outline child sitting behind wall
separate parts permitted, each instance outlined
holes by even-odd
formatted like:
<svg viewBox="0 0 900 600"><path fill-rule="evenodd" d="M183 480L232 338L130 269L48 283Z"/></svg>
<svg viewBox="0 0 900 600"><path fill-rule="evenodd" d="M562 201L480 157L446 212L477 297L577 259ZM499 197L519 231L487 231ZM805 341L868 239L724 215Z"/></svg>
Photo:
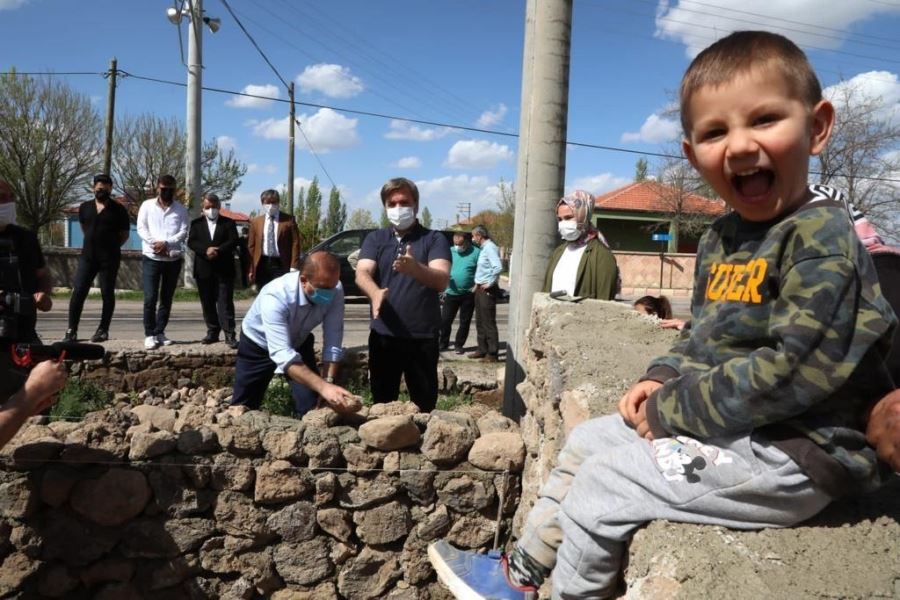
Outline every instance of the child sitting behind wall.
<svg viewBox="0 0 900 600"><path fill-rule="evenodd" d="M823 151L833 128L834 112L802 50L784 37L765 32L737 32L713 44L694 59L682 81L680 94L684 155L735 212L718 219L700 240L690 326L667 354L652 361L646 374L620 399L619 414L589 420L572 430L511 554L501 557L458 551L442 540L429 547L429 556L441 579L460 598L525 598L552 572L553 598L600 598L614 595L627 542L636 528L655 518L744 529L791 526L813 516L841 494L876 489L888 472L865 441L864 410L893 387L883 363L896 318L880 293L873 264L854 232L846 212L829 187L807 186L808 158Z"/></svg>
<svg viewBox="0 0 900 600"><path fill-rule="evenodd" d="M633 303L633 308L638 312L655 317L659 320L659 326L663 328L682 330L685 324L685 320L674 318L670 301L666 296L662 295L658 297L647 295L640 298Z"/></svg>

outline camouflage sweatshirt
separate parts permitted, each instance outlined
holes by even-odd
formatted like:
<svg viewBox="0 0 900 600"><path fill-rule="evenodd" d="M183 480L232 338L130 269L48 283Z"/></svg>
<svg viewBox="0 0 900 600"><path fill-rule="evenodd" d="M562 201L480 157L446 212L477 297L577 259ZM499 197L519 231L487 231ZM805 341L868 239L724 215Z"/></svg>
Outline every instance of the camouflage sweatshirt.
<svg viewBox="0 0 900 600"><path fill-rule="evenodd" d="M865 442L864 410L893 387L884 363L896 317L881 294L874 266L853 230L844 205L818 192L822 186L814 186L804 204L790 215L767 223L746 222L734 212L717 220L701 239L697 255L691 322L668 353L652 361L645 377L665 384L647 400L647 420L655 437L683 434L701 439L757 432L787 453L819 487L834 497L850 492L877 488L883 476L873 450Z"/></svg>

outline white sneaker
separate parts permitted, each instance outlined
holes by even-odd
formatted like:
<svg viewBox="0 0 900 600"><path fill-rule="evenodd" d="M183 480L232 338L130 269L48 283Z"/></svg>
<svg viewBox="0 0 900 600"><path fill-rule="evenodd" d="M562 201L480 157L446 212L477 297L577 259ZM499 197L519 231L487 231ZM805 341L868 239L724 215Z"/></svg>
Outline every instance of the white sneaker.
<svg viewBox="0 0 900 600"><path fill-rule="evenodd" d="M173 341L169 339L164 335L166 334L158 334L156 337L157 342L162 345L164 346L168 346L173 344Z"/></svg>
<svg viewBox="0 0 900 600"><path fill-rule="evenodd" d="M145 338L144 344L144 348L149 350L156 349L159 345L155 336L149 336Z"/></svg>

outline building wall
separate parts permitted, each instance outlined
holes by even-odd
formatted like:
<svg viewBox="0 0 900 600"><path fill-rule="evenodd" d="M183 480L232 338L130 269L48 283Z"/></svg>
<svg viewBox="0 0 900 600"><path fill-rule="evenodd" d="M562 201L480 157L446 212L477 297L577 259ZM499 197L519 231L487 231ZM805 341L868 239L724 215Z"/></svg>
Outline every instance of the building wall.
<svg viewBox="0 0 900 600"><path fill-rule="evenodd" d="M672 297L690 297L692 291L695 262L695 254L665 254L661 255L657 252L644 252L614 251L622 282L622 297L631 299L646 295L657 295L662 294ZM662 260L662 281L660 266Z"/></svg>

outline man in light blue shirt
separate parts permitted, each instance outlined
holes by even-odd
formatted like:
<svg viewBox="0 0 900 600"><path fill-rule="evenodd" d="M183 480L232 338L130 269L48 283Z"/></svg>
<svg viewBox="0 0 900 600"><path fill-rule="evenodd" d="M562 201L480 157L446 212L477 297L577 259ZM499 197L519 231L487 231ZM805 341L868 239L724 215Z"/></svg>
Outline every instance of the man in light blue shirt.
<svg viewBox="0 0 900 600"><path fill-rule="evenodd" d="M291 272L275 279L264 286L242 321L242 333L238 348L232 404L258 409L274 373L283 374L290 382L296 413L302 415L315 407L317 397L321 397L331 407L341 412L355 411L360 408L359 398L332 382L342 355L344 296L339 280L341 264L333 254L322 251L310 254L304 259L299 272ZM315 358L313 329L320 324L324 329L322 361L327 364L327 377L320 377Z"/></svg>
<svg viewBox="0 0 900 600"><path fill-rule="evenodd" d="M486 228L482 225L477 225L472 232L473 242L480 247L474 280L475 284L475 310L478 347L477 351L468 355L469 358L476 359L486 362L498 362L499 337L496 321L496 302L501 292L498 284L502 266L497 245L492 241Z"/></svg>

